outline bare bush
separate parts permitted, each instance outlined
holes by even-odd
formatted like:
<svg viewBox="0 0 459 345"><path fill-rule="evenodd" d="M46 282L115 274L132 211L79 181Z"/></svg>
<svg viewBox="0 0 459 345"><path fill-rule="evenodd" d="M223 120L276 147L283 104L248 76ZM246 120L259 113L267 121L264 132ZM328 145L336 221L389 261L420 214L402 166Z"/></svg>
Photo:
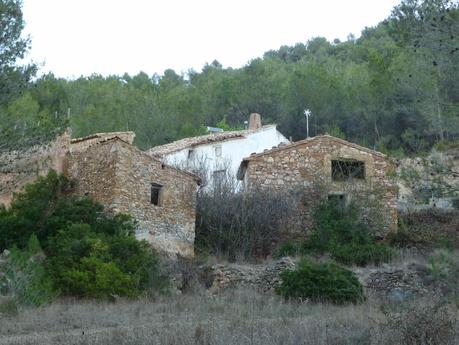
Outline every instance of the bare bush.
<svg viewBox="0 0 459 345"><path fill-rule="evenodd" d="M384 308L383 310L387 318L387 324L383 328L390 336L386 340L385 344L410 345L450 345L457 344L457 323L456 314L457 312L452 305L445 303L434 297L431 301L416 301L415 303L405 304L391 310Z"/></svg>
<svg viewBox="0 0 459 345"><path fill-rule="evenodd" d="M288 222L298 210L298 202L293 193L289 193L273 191L258 191L250 193L238 193L222 185L207 193L201 193L198 197L196 231L196 246L198 250L231 260L246 258L265 257L272 252L274 245L280 241L287 230Z"/></svg>

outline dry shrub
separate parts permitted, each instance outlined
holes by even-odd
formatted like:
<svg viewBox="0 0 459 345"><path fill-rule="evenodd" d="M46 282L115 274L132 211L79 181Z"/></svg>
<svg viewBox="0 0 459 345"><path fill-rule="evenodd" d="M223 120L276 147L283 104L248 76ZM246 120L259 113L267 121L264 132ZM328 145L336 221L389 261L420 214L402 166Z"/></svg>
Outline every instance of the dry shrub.
<svg viewBox="0 0 459 345"><path fill-rule="evenodd" d="M452 305L442 302L435 297L433 301L417 301L408 305L400 306L394 310L383 309L385 315L387 319L387 323L384 327L388 333L385 343L405 345L456 345L457 337L456 331L457 321L456 311Z"/></svg>
<svg viewBox="0 0 459 345"><path fill-rule="evenodd" d="M294 193L271 191L257 191L253 193L238 193L233 190L228 190L224 188L215 188L212 192L202 193L198 196L196 229L196 239L195 244L198 252L204 253L226 258L231 261L250 258L265 257L271 253L276 243L280 242L285 234L288 221L298 209L298 200Z"/></svg>

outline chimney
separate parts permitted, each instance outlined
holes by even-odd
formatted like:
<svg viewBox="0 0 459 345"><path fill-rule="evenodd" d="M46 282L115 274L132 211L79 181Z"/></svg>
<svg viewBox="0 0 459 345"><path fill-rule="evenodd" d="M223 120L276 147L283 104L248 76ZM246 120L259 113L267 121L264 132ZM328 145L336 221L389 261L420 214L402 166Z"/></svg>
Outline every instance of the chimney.
<svg viewBox="0 0 459 345"><path fill-rule="evenodd" d="M257 113L251 113L250 116L249 121L249 125L248 129L251 130L255 130L261 128L261 115Z"/></svg>

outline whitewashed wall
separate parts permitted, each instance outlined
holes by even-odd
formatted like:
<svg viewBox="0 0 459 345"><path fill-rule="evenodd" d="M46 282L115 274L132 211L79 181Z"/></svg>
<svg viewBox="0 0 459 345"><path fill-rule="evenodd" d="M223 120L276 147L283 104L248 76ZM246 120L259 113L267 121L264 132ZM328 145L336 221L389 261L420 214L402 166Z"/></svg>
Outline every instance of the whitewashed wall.
<svg viewBox="0 0 459 345"><path fill-rule="evenodd" d="M209 144L205 144L177 151L166 156L164 160L168 164L184 167L193 165L194 161L205 162L206 169L210 175L208 177L209 183L208 188L212 185L212 176L213 172L225 169L227 175L232 181L236 185L241 182L236 179L236 174L242 159L249 156L253 153L259 153L266 149L269 149L282 143L289 143L288 139L278 132L275 126L270 126L249 134L244 138L233 139L225 141ZM217 146L221 146L221 157L216 155ZM189 159L189 153L190 149L195 150Z"/></svg>

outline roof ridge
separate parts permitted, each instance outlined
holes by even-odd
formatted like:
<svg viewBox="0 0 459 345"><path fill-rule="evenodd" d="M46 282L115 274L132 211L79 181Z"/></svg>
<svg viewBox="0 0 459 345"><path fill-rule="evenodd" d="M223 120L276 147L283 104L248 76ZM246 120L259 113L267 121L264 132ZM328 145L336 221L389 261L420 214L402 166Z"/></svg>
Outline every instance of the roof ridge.
<svg viewBox="0 0 459 345"><path fill-rule="evenodd" d="M271 124L269 125L265 125L259 128L252 130L245 129L243 130L231 131L215 133L211 133L193 137L183 138L166 144L155 146L147 150L146 149L147 154L152 155L160 155L172 153L186 148L191 147L225 141L239 138L243 138L250 134L256 133L260 131L265 130L269 128L276 128L276 124Z"/></svg>
<svg viewBox="0 0 459 345"><path fill-rule="evenodd" d="M288 144L280 145L274 148L265 150L262 152L253 154L248 157L244 157L243 161L247 161L264 155L294 147L322 138L329 138L329 139L354 148L366 151L368 153L384 157L388 157L386 155L378 151L370 149L355 143L350 142L346 140L332 136L328 134L320 134L313 137L303 139L299 141Z"/></svg>

